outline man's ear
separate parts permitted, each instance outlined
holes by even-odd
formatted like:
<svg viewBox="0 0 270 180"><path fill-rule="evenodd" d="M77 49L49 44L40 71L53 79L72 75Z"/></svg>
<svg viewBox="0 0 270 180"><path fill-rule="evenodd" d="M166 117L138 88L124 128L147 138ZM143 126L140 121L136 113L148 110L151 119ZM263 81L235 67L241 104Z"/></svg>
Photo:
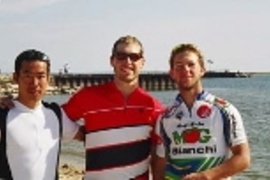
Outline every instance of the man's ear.
<svg viewBox="0 0 270 180"><path fill-rule="evenodd" d="M142 60L141 69L144 67L145 63L145 59L143 58Z"/></svg>
<svg viewBox="0 0 270 180"><path fill-rule="evenodd" d="M203 66L201 69L201 77L203 77L205 75L206 71L206 70Z"/></svg>
<svg viewBox="0 0 270 180"><path fill-rule="evenodd" d="M13 81L14 83L18 83L18 77L17 73L13 73Z"/></svg>
<svg viewBox="0 0 270 180"><path fill-rule="evenodd" d="M172 70L170 69L168 72L168 73L172 80L174 80L174 78Z"/></svg>
<svg viewBox="0 0 270 180"><path fill-rule="evenodd" d="M110 64L113 68L113 57L111 55L110 60Z"/></svg>
<svg viewBox="0 0 270 180"><path fill-rule="evenodd" d="M54 81L52 80L54 79L53 75L49 74L51 75L48 75L48 84L49 84Z"/></svg>

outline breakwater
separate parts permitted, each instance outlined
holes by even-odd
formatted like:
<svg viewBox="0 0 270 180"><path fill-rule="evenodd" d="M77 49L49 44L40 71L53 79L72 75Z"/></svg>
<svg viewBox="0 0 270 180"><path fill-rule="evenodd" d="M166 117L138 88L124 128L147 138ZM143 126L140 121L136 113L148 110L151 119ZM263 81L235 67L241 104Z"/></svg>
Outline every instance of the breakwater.
<svg viewBox="0 0 270 180"><path fill-rule="evenodd" d="M95 85L103 83L112 80L114 75L112 74L57 74L53 75L53 85L63 90L63 91L67 91L64 89L78 89L78 87ZM175 84L174 83L168 74L169 73L142 73L139 77L139 85L143 88L149 91L175 90L176 88ZM224 78L231 78L250 77L250 74L246 73L236 72L207 72L204 77L207 78L213 78L217 77Z"/></svg>
<svg viewBox="0 0 270 180"><path fill-rule="evenodd" d="M97 85L105 82L113 80L113 74L52 74L50 82L50 86L47 89L47 94L71 94L75 92L82 87L85 86ZM159 72L157 73L142 73L139 77L139 85L143 88L148 91L159 91L176 90L176 86L168 74L164 72ZM2 75L0 79L0 93L5 95L12 94L16 95L18 92L18 85L13 83L11 75ZM203 78L242 78L251 77L252 73L228 72L207 72Z"/></svg>
<svg viewBox="0 0 270 180"><path fill-rule="evenodd" d="M76 89L78 87L95 85L99 84L113 80L113 74L94 74L90 75L86 74L71 74L67 75L54 75L53 78L54 86L65 89L67 87L72 89ZM174 83L168 74L159 73L157 74L141 74L139 77L139 86L149 91L169 90L173 90L177 88L176 87Z"/></svg>

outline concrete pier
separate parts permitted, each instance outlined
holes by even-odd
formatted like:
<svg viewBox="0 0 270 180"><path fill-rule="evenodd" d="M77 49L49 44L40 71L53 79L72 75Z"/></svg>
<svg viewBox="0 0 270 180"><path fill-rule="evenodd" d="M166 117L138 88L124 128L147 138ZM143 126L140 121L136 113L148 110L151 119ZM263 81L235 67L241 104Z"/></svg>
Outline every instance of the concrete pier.
<svg viewBox="0 0 270 180"><path fill-rule="evenodd" d="M84 86L98 85L99 84L112 80L114 75L112 74L52 74L51 79L51 83L47 90L47 94L71 94ZM176 90L176 86L168 74L168 73L159 72L157 73L142 73L139 77L139 85L143 88L148 91L157 91L172 90ZM0 76L0 94L18 94L18 89L17 84L13 84L11 79L11 75L6 75L4 76ZM251 77L252 73L230 72L207 72L203 78L242 78Z"/></svg>
<svg viewBox="0 0 270 180"><path fill-rule="evenodd" d="M55 75L53 76L54 86L56 86L60 88L63 87L68 87L72 89L76 89L76 88L84 86L88 86L100 84L111 80L113 79L113 74L94 74L90 75L84 74L71 74L67 75ZM160 74L141 74L139 77L139 86L149 91L175 90L175 85L169 76L166 74L158 73Z"/></svg>
<svg viewBox="0 0 270 180"><path fill-rule="evenodd" d="M91 85L95 85L109 81L113 79L113 74L66 74L62 75L56 74L57 75L53 75L53 80L54 84L52 85L56 86L61 89L65 88L76 89L79 87ZM139 85L146 90L151 91L176 90L176 87L174 83L168 74L169 73L142 73L139 77ZM204 77L207 78L218 78L216 77L225 78L231 78L250 77L250 74L246 73L236 72L230 72L224 71L226 72L207 72Z"/></svg>

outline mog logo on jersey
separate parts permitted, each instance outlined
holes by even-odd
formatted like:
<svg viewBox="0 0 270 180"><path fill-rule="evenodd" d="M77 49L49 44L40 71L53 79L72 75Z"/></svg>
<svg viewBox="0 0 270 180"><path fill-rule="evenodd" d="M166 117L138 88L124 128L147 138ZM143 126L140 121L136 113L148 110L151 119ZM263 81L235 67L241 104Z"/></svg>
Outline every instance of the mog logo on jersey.
<svg viewBox="0 0 270 180"><path fill-rule="evenodd" d="M190 128L183 130L181 134L180 135L178 131L174 131L173 134L173 139L176 145L178 144L189 143L198 143L196 142L203 143L208 143L211 138L210 131L209 129L193 127L194 128Z"/></svg>
<svg viewBox="0 0 270 180"><path fill-rule="evenodd" d="M217 152L217 150L216 145L207 145L207 144L211 139L210 129L193 127L192 128L188 128L182 131L181 134L177 131L174 131L172 135L174 144L173 143L171 151L173 155L181 154L205 154L209 153L212 154ZM197 144L191 147L188 147L182 146L186 144Z"/></svg>

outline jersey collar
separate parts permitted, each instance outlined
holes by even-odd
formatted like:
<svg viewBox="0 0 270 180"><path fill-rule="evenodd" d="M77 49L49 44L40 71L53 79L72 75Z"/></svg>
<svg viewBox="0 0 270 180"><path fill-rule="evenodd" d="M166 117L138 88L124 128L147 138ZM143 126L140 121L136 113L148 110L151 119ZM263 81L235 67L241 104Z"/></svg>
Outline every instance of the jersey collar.
<svg viewBox="0 0 270 180"><path fill-rule="evenodd" d="M203 91L197 94L196 100L199 100L206 99L206 98L209 93L208 92L203 90ZM183 101L183 100L180 93L178 94L177 95L175 99L175 101L179 103L180 105Z"/></svg>

